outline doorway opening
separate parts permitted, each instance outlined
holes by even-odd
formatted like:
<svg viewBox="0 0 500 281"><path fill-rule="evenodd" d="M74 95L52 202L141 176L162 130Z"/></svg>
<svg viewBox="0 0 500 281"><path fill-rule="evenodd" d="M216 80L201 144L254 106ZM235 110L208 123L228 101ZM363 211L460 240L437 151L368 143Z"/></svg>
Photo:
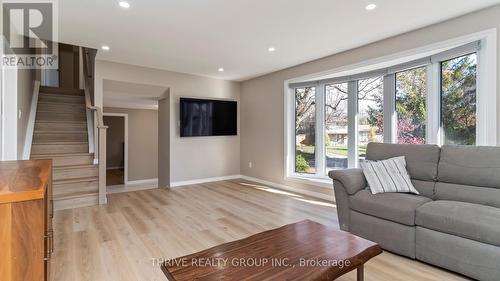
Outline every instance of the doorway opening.
<svg viewBox="0 0 500 281"><path fill-rule="evenodd" d="M106 134L106 185L109 186L125 185L128 181L128 115L120 113L104 113L103 120L105 125L108 126Z"/></svg>

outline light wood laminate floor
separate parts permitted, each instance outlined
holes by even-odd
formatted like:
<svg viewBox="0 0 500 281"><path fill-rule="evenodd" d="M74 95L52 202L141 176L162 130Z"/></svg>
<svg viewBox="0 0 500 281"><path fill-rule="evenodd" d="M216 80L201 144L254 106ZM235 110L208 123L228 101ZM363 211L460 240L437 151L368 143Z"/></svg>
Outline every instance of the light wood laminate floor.
<svg viewBox="0 0 500 281"><path fill-rule="evenodd" d="M199 251L226 242L243 238L259 232L306 219L310 219L324 224L337 225L336 210L332 204L326 202L291 194L256 184L238 180L233 180L174 188L170 190L158 189L108 195L108 205L58 211L55 215L55 251L52 263L52 280L64 281L91 280L166 280L154 258L168 259ZM385 252L367 263L365 267L365 280L370 281L419 280L467 280L458 275L412 260ZM357 280L354 271L337 280Z"/></svg>

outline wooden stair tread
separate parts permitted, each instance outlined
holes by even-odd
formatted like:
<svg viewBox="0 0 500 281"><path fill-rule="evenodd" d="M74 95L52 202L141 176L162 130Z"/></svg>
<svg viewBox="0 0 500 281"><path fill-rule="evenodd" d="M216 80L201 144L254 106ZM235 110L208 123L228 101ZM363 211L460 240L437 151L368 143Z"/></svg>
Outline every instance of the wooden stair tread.
<svg viewBox="0 0 500 281"><path fill-rule="evenodd" d="M94 177L85 177L70 179L64 179L58 180L52 184L56 185L60 185L72 183L89 182L98 182L98 177L96 176Z"/></svg>
<svg viewBox="0 0 500 281"><path fill-rule="evenodd" d="M65 134L54 133L50 134L34 134L34 138L33 139L32 144L52 144L57 139L57 143L71 144L75 143L77 141L81 141L88 140L88 138L87 134Z"/></svg>
<svg viewBox="0 0 500 281"><path fill-rule="evenodd" d="M45 143L41 145L69 145L67 144L81 145L88 144L88 142L53 142L49 143Z"/></svg>
<svg viewBox="0 0 500 281"><path fill-rule="evenodd" d="M87 121L85 120L36 120L35 123L59 123L64 124L68 123L73 124L87 124Z"/></svg>
<svg viewBox="0 0 500 281"><path fill-rule="evenodd" d="M86 105L84 104L74 104L62 105L59 103L55 103L49 101L45 101L41 100L43 101L38 101L37 105L37 109L40 105L55 105L60 107L64 106L75 107L86 107Z"/></svg>
<svg viewBox="0 0 500 281"><path fill-rule="evenodd" d="M38 130L33 132L35 133L33 134L42 134L40 135L47 134L53 135L58 134L83 134L87 135L87 131L54 131Z"/></svg>
<svg viewBox="0 0 500 281"><path fill-rule="evenodd" d="M84 95L67 93L57 92L40 91L39 94L46 97L49 96L70 98L81 99L86 97Z"/></svg>
<svg viewBox="0 0 500 281"><path fill-rule="evenodd" d="M53 170L60 170L75 169L92 168L98 169L97 165L91 164L87 164L89 165L72 165L57 167L53 167Z"/></svg>
<svg viewBox="0 0 500 281"><path fill-rule="evenodd" d="M97 196L100 194L97 192L73 192L75 193L63 194L55 194L53 195L53 199L54 201L72 199L84 197Z"/></svg>
<svg viewBox="0 0 500 281"><path fill-rule="evenodd" d="M85 156L94 156L94 153L69 153L65 154L39 154L35 156L37 157L68 157Z"/></svg>
<svg viewBox="0 0 500 281"><path fill-rule="evenodd" d="M41 86L40 88L40 92L43 93L60 93L64 94L80 96L84 96L85 94L84 90L71 88L53 87L45 86Z"/></svg>
<svg viewBox="0 0 500 281"><path fill-rule="evenodd" d="M94 164L94 154L88 152L89 145L88 140L87 115L85 100L85 94L84 90L50 87L41 87L37 107L36 117L32 143L32 159L53 159L53 185L54 189L53 198L57 203L56 208L69 208L98 203L99 185L98 166Z"/></svg>
<svg viewBox="0 0 500 281"><path fill-rule="evenodd" d="M37 113L46 113L61 114L68 115L72 114L79 115L86 115L85 111L81 110L81 111L61 112L60 112L53 110L37 110Z"/></svg>

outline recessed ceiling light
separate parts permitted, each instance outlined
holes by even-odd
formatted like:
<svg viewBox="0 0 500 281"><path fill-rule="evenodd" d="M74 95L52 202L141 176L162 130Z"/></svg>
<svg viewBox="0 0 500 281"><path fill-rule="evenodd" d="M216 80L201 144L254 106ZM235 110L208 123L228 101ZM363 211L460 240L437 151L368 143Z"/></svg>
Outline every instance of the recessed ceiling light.
<svg viewBox="0 0 500 281"><path fill-rule="evenodd" d="M120 1L119 4L122 8L130 8L130 4L129 3L124 1Z"/></svg>
<svg viewBox="0 0 500 281"><path fill-rule="evenodd" d="M221 67L219 68L218 69L219 72L224 72L224 68Z"/></svg>
<svg viewBox="0 0 500 281"><path fill-rule="evenodd" d="M373 4L369 4L364 8L369 11L374 10L377 6L376 4L372 3Z"/></svg>
<svg viewBox="0 0 500 281"><path fill-rule="evenodd" d="M100 48L105 51L109 51L110 49L110 47L106 45L104 45Z"/></svg>
<svg viewBox="0 0 500 281"><path fill-rule="evenodd" d="M277 50L276 49L275 47L269 47L268 50L269 52L273 52Z"/></svg>

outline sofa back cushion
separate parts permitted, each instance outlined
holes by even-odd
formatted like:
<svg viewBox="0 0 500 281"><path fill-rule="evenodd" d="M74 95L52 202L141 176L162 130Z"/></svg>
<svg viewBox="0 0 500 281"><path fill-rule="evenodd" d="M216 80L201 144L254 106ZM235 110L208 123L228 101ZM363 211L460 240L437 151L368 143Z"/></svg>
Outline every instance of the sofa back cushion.
<svg viewBox="0 0 500 281"><path fill-rule="evenodd" d="M369 143L367 147L366 160L381 160L399 156L405 156L408 171L412 179L423 181L435 181L437 178L437 171L440 154L440 148L436 145L416 145L400 144L378 143Z"/></svg>
<svg viewBox="0 0 500 281"><path fill-rule="evenodd" d="M437 182L435 189L435 199L440 200L444 200L464 202L477 204L499 208L500 208L500 189L494 188L481 187L468 185L463 185L448 183L441 182Z"/></svg>
<svg viewBox="0 0 500 281"><path fill-rule="evenodd" d="M441 156L438 169L438 182L436 185L436 199L443 200L452 200L486 205L500 208L500 147L459 146L446 145L441 148Z"/></svg>
<svg viewBox="0 0 500 281"><path fill-rule="evenodd" d="M459 146L444 145L441 150L441 158L439 164L438 181L463 185L469 185L494 188L500 188L500 147Z"/></svg>
<svg viewBox="0 0 500 281"><path fill-rule="evenodd" d="M420 195L431 199L435 199L435 186L436 182L432 181L425 181L417 180L413 179L412 182L413 185Z"/></svg>

